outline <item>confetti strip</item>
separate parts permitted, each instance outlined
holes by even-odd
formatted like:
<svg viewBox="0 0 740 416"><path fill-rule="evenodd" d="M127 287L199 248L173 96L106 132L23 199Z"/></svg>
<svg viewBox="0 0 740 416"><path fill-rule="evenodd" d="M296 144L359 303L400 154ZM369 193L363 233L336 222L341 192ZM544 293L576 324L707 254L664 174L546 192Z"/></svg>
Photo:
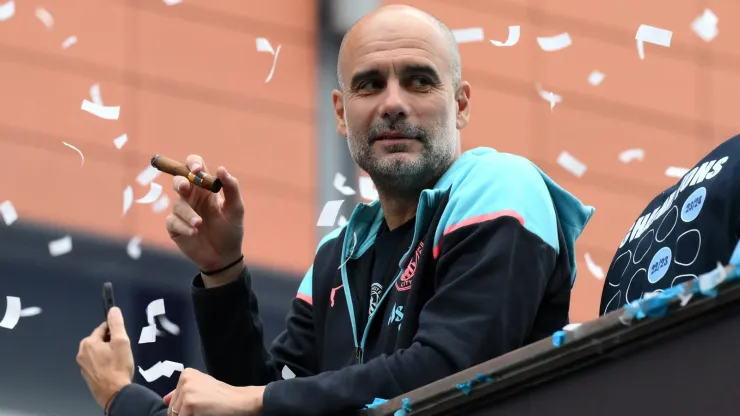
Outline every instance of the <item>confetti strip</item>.
<svg viewBox="0 0 740 416"><path fill-rule="evenodd" d="M77 43L77 37L73 35L74 36L70 36L63 41L62 43L62 47L63 49L67 49L73 45Z"/></svg>
<svg viewBox="0 0 740 416"><path fill-rule="evenodd" d="M163 0L163 1L167 6L171 6L179 4L183 1L181 0Z"/></svg>
<svg viewBox="0 0 740 416"><path fill-rule="evenodd" d="M273 63L270 71L264 83L269 83L273 76L276 67L276 63L281 49L281 45L278 45L277 50L274 50L270 43L266 38L261 37L256 39L256 48L258 52L265 52L269 53L273 55Z"/></svg>
<svg viewBox="0 0 740 416"><path fill-rule="evenodd" d="M691 27L692 31L704 41L709 42L715 38L718 34L718 30L717 26L718 20L717 16L709 9L705 9L702 15L698 17L692 22Z"/></svg>
<svg viewBox="0 0 740 416"><path fill-rule="evenodd" d="M639 148L629 149L624 151L619 154L619 159L621 162L626 164L634 160L644 161L644 150Z"/></svg>
<svg viewBox="0 0 740 416"><path fill-rule="evenodd" d="M72 239L70 235L68 235L59 239L51 241L49 244L49 248L50 254L54 257L63 255L68 253L72 251Z"/></svg>
<svg viewBox="0 0 740 416"><path fill-rule="evenodd" d="M23 308L20 312L20 317L30 317L38 315L42 313L42 309L39 307L32 306L32 307Z"/></svg>
<svg viewBox="0 0 740 416"><path fill-rule="evenodd" d="M82 110L101 118L109 120L118 120L120 113L120 106L105 106L99 105L84 99L81 106Z"/></svg>
<svg viewBox="0 0 740 416"><path fill-rule="evenodd" d="M143 370L139 365L139 372L146 381L150 383L162 377L171 377L174 373L176 371L182 372L184 369L184 365L180 363L170 361L166 361L162 362L160 361L153 366L147 370Z"/></svg>
<svg viewBox="0 0 740 416"><path fill-rule="evenodd" d="M12 329L16 326L18 322L20 317L21 307L21 302L19 297L10 296L6 296L6 310L3 318L0 322L0 327L8 329Z"/></svg>
<svg viewBox="0 0 740 416"><path fill-rule="evenodd" d="M359 192L361 197L366 200L372 201L378 199L378 193L371 178L368 176L361 176L359 179Z"/></svg>
<svg viewBox="0 0 740 416"><path fill-rule="evenodd" d="M143 197L135 201L136 203L143 204L147 204L152 203L159 199L162 194L163 190L162 186L154 182L150 183L150 188L147 194Z"/></svg>
<svg viewBox="0 0 740 416"><path fill-rule="evenodd" d="M340 209L344 201L345 200L334 200L332 201L328 201L323 208L317 223L317 226L334 226Z"/></svg>
<svg viewBox="0 0 740 416"><path fill-rule="evenodd" d="M122 134L113 140L113 142L116 148L120 150L125 144L128 140L127 134Z"/></svg>
<svg viewBox="0 0 740 416"><path fill-rule="evenodd" d="M340 173L336 173L333 184L335 188L342 194L347 196L356 194L355 190L350 187L346 185L346 177Z"/></svg>
<svg viewBox="0 0 740 416"><path fill-rule="evenodd" d="M15 4L12 0L0 5L0 22L6 21L15 15Z"/></svg>
<svg viewBox="0 0 740 416"><path fill-rule="evenodd" d="M572 44L571 38L567 32L550 37L537 37L537 41L540 47L544 51L557 51L566 48Z"/></svg>
<svg viewBox="0 0 740 416"><path fill-rule="evenodd" d="M142 238L138 236L133 236L129 241L127 245L127 253L132 259L137 260L141 257L142 250L140 245L142 241Z"/></svg>
<svg viewBox="0 0 740 416"><path fill-rule="evenodd" d="M0 216L2 216L6 225L9 226L15 222L18 218L18 215L11 201L7 200L0 204Z"/></svg>
<svg viewBox="0 0 740 416"><path fill-rule="evenodd" d="M136 182L143 186L147 186L162 173L162 172L150 165L149 165L136 177Z"/></svg>
<svg viewBox="0 0 740 416"><path fill-rule="evenodd" d="M288 380L296 377L294 373L292 371L288 366L284 366L282 370L281 374L284 380Z"/></svg>
<svg viewBox="0 0 740 416"><path fill-rule="evenodd" d="M589 84L593 86L598 86L604 80L605 76L606 75L598 71L595 70L589 75L588 80Z"/></svg>
<svg viewBox="0 0 740 416"><path fill-rule="evenodd" d="M484 33L482 28L478 27L470 28L459 29L453 30L453 35L455 39L458 44L465 43L475 42L479 42L484 40Z"/></svg>
<svg viewBox="0 0 740 416"><path fill-rule="evenodd" d="M638 56L643 60L645 59L644 50L644 43L650 43L666 47L670 47L672 35L672 31L645 25L644 24L639 27L635 37L637 44Z"/></svg>
<svg viewBox="0 0 740 416"><path fill-rule="evenodd" d="M600 280L603 280L605 276L603 269L594 262L587 251L584 256L585 258L586 264L589 271L593 276Z"/></svg>
<svg viewBox="0 0 740 416"><path fill-rule="evenodd" d="M550 108L552 112L556 103L562 102L562 98L561 96L550 91L548 91L542 88L541 85L537 84L536 89L540 97L544 100L550 103Z"/></svg>
<svg viewBox="0 0 740 416"><path fill-rule="evenodd" d="M62 142L65 146L69 147L74 150L80 155L81 159L81 169L84 165L84 161L85 161L83 153L76 147L68 143L64 142Z"/></svg>
<svg viewBox="0 0 740 416"><path fill-rule="evenodd" d="M48 29L52 29L54 25L54 20L52 15L45 9L41 7L37 7L35 11L35 15L44 25Z"/></svg>
<svg viewBox="0 0 740 416"><path fill-rule="evenodd" d="M124 216L128 211L132 205L133 203L133 189L131 186L127 186L123 193L123 211L122 216Z"/></svg>
<svg viewBox="0 0 740 416"><path fill-rule="evenodd" d="M671 166L666 169L665 174L667 177L682 178L689 170L689 169L678 167Z"/></svg>
<svg viewBox="0 0 740 416"><path fill-rule="evenodd" d="M506 41L502 42L495 40L489 40L492 44L498 47L508 47L513 46L517 44L520 38L520 32L521 34L520 26L516 25L517 26L508 26L508 36Z"/></svg>
<svg viewBox="0 0 740 416"><path fill-rule="evenodd" d="M578 177L582 177L585 172L587 168L585 164L577 159L569 153L564 151L558 156L557 163L562 167L571 173Z"/></svg>

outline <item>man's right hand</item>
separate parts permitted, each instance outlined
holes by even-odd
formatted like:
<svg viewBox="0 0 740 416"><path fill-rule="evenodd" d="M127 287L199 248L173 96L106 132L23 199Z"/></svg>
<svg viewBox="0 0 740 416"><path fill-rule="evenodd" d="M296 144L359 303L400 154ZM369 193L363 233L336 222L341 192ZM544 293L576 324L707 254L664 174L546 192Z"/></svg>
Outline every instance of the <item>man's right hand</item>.
<svg viewBox="0 0 740 416"><path fill-rule="evenodd" d="M183 253L189 258L202 270L216 270L228 265L238 259L242 253L242 243L244 232L244 205L236 178L230 175L224 167L218 167L216 174L222 184L222 193L214 193L191 184L185 177L175 176L173 184L180 197L173 205L173 211L167 218L166 225L169 235ZM200 171L208 173L204 160L199 155L189 155L184 163L193 174ZM233 275L228 270L224 274Z"/></svg>

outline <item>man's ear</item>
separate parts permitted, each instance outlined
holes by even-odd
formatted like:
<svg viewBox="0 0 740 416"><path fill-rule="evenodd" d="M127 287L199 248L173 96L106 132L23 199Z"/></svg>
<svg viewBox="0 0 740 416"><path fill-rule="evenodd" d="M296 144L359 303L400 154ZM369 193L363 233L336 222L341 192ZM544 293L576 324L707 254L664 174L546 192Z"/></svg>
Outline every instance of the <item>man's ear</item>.
<svg viewBox="0 0 740 416"><path fill-rule="evenodd" d="M347 137L347 128L345 118L345 111L343 97L341 91L334 89L332 95L332 97L335 111L336 127L338 134L344 137Z"/></svg>
<svg viewBox="0 0 740 416"><path fill-rule="evenodd" d="M463 81L458 89L456 93L457 112L456 123L457 130L463 129L468 124L470 115L470 102L471 88L469 82Z"/></svg>

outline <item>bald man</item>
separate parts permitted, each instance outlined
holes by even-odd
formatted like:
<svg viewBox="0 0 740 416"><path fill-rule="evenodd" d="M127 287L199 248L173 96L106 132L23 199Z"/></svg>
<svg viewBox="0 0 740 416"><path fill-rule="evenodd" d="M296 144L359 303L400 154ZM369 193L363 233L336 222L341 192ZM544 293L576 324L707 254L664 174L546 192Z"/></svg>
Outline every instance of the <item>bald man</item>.
<svg viewBox="0 0 740 416"><path fill-rule="evenodd" d="M461 154L460 132L469 122L471 86L461 78L460 59L452 32L438 19L411 7L389 6L364 17L344 37L338 63L339 88L333 95L338 133L346 137L354 161L373 178L380 200L357 206L347 225L336 230L320 241L313 264L300 285L286 322L288 328L275 340L269 353L264 348L256 298L251 290L248 270L242 262L230 267L228 257L205 260L206 253L233 252L236 257L241 247L241 225L215 232L219 219L244 216L236 182L220 167L217 173L224 183L225 201L198 205L219 206L222 211L215 216L175 204L175 218L168 222L168 229L182 251L200 266L228 265L215 276L203 271L193 281L193 300L209 376L187 368L180 377L177 389L163 400L143 387L129 384L96 396L114 416L165 413L173 415L324 415L352 413L377 399L389 399L553 334L567 324L570 292L575 274L574 242L593 213L524 158L481 147ZM199 157L188 158L192 171L205 164ZM84 372L88 381L99 378L89 364ZM112 338L119 336L120 323L112 326ZM125 374L133 364L127 361L120 373ZM80 362L94 362L84 352ZM189 188L186 180L178 191Z"/></svg>

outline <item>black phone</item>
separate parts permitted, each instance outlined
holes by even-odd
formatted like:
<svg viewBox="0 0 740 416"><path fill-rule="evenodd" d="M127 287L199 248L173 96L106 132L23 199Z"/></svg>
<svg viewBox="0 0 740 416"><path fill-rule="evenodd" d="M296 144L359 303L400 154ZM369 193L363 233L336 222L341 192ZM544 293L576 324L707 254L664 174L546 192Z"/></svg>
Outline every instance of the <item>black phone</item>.
<svg viewBox="0 0 740 416"><path fill-rule="evenodd" d="M107 317L109 312L112 307L116 306L115 301L113 290L112 282L106 282L103 286L103 290L104 312L105 313L104 317L107 322ZM106 333L104 337L104 341L110 341L110 333L108 329L106 329Z"/></svg>

